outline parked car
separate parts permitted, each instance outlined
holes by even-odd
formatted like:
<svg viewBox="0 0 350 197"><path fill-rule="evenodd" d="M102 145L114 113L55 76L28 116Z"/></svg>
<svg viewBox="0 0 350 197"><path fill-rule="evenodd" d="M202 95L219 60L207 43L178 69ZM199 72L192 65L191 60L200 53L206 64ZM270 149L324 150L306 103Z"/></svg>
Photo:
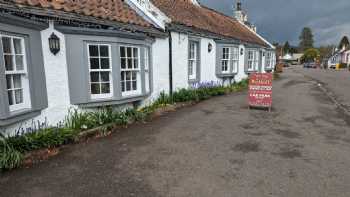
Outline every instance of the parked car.
<svg viewBox="0 0 350 197"><path fill-rule="evenodd" d="M305 65L302 67L307 68L317 68L317 64L314 62L308 62L303 64Z"/></svg>

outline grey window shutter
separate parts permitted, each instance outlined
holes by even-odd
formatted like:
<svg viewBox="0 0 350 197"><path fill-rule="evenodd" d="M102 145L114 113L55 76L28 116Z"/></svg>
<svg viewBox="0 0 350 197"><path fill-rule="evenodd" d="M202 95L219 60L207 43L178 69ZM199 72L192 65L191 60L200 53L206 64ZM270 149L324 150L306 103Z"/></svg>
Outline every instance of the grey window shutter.
<svg viewBox="0 0 350 197"><path fill-rule="evenodd" d="M67 46L66 50L67 58L68 75L69 85L70 99L72 104L79 104L86 103L90 100L89 75L87 48L87 43L75 38L74 36L67 36L67 41L66 39Z"/></svg>
<svg viewBox="0 0 350 197"><path fill-rule="evenodd" d="M229 56L230 60L230 65L229 72L232 73L233 71L233 60L232 62L233 58L234 53L233 55L234 46L232 47L230 47L230 58Z"/></svg>
<svg viewBox="0 0 350 197"><path fill-rule="evenodd" d="M141 74L140 72L141 78L141 86L142 94L146 94L146 90L145 83L148 83L145 80L145 66L144 68L145 62L145 58L144 60L145 54L145 48L143 47L138 48L140 49L140 70Z"/></svg>
<svg viewBox="0 0 350 197"><path fill-rule="evenodd" d="M6 83L4 62L1 39L0 40L0 119L5 119L6 117L9 113L7 92Z"/></svg>
<svg viewBox="0 0 350 197"><path fill-rule="evenodd" d="M245 48L244 53L244 71L247 72L248 72L248 53L249 49L247 48Z"/></svg>
<svg viewBox="0 0 350 197"><path fill-rule="evenodd" d="M116 43L112 43L111 45L111 49L112 67L112 71L113 89L113 93L116 98L122 98L121 81L121 70L120 63L121 65L120 56L120 45Z"/></svg>
<svg viewBox="0 0 350 197"><path fill-rule="evenodd" d="M219 44L217 44L216 55L216 74L219 75L221 74L221 58L223 54L222 55L223 46Z"/></svg>
<svg viewBox="0 0 350 197"><path fill-rule="evenodd" d="M25 38L26 46L27 62L28 70L28 74L30 89L32 109L34 111L41 110L47 108L48 104L47 95L46 81L44 64L43 59L42 47L41 42L41 36L39 32L34 33L36 34L31 34L30 36Z"/></svg>
<svg viewBox="0 0 350 197"><path fill-rule="evenodd" d="M197 59L196 74L196 79L199 83L200 82L201 70L201 44L199 40L197 43L196 41L197 47Z"/></svg>
<svg viewBox="0 0 350 197"><path fill-rule="evenodd" d="M190 77L190 74L189 76L190 70L189 68L190 68L189 64L190 60L189 62L190 56L190 46L192 42L193 41L189 41L188 46L188 50L187 65L187 77L189 81Z"/></svg>

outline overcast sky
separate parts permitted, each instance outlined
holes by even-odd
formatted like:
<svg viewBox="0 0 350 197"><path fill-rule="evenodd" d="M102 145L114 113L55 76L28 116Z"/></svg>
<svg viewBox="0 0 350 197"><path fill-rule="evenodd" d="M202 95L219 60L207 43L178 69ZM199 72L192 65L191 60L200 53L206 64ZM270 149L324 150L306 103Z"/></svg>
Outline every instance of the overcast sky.
<svg viewBox="0 0 350 197"><path fill-rule="evenodd" d="M342 36L346 35L350 37L350 0L242 0L244 10L248 12L249 21L256 25L259 33L272 42L283 42L288 41L294 45L298 45L298 38L303 27L308 26L312 28L315 38L316 45L334 44L338 44ZM237 0L200 0L201 3L215 9L228 15L233 15L233 5Z"/></svg>

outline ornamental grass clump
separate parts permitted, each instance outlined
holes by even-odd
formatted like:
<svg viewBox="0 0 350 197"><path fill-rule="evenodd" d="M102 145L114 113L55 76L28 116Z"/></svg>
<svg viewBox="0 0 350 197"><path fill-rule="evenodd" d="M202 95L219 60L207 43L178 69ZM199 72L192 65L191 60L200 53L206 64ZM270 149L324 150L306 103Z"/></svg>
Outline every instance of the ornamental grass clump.
<svg viewBox="0 0 350 197"><path fill-rule="evenodd" d="M11 169L16 168L21 165L22 162L24 157L23 158L23 154L18 151L13 147L9 144L8 144L6 139L4 135L0 133L0 170L7 170Z"/></svg>

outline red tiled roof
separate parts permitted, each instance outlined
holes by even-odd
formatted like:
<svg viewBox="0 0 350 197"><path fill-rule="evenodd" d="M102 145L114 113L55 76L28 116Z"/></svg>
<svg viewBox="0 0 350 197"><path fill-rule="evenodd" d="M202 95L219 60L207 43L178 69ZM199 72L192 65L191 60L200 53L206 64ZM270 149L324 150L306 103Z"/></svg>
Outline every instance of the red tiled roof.
<svg viewBox="0 0 350 197"><path fill-rule="evenodd" d="M149 27L152 25L146 21L140 16L122 0L8 0L4 2L13 3L18 6L28 6L37 7L45 9L58 10L81 15L94 17L100 19L132 24L139 25L145 27Z"/></svg>
<svg viewBox="0 0 350 197"><path fill-rule="evenodd" d="M171 18L173 23L184 25L189 27L193 27L199 29L223 36L241 40L247 42L266 46L268 44L265 42L243 25L235 19L224 15L218 12L203 6L199 6L195 5L189 0L152 0L153 4L157 7L169 17Z"/></svg>

